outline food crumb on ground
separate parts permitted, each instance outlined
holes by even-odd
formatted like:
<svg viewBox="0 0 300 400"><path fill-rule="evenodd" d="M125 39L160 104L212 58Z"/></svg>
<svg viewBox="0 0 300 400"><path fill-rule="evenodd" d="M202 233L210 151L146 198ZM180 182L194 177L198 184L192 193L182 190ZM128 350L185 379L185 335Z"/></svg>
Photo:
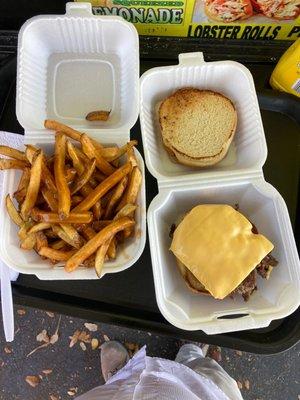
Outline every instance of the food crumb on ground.
<svg viewBox="0 0 300 400"><path fill-rule="evenodd" d="M237 383L238 387L240 390L244 388L243 387L242 381L241 383L238 379Z"/></svg>
<svg viewBox="0 0 300 400"><path fill-rule="evenodd" d="M68 395L71 396L75 396L78 390L78 388L76 387L72 388L70 388L67 392Z"/></svg>
<svg viewBox="0 0 300 400"><path fill-rule="evenodd" d="M34 376L28 375L30 376L26 376L25 381L32 387L36 387L40 382L40 378L38 376Z"/></svg>
<svg viewBox="0 0 300 400"><path fill-rule="evenodd" d="M41 372L46 375L47 375L52 373L52 369L46 369Z"/></svg>
<svg viewBox="0 0 300 400"><path fill-rule="evenodd" d="M6 346L4 348L4 352L7 354L11 354L12 353L12 349L10 347Z"/></svg>
<svg viewBox="0 0 300 400"><path fill-rule="evenodd" d="M109 337L105 334L104 333L103 337L106 342L110 341Z"/></svg>
<svg viewBox="0 0 300 400"><path fill-rule="evenodd" d="M45 329L43 330L36 336L36 340L39 342L43 342L47 343L51 340L50 339L46 330Z"/></svg>
<svg viewBox="0 0 300 400"><path fill-rule="evenodd" d="M53 312L49 311L45 311L45 312L50 318L54 318L55 314Z"/></svg>
<svg viewBox="0 0 300 400"><path fill-rule="evenodd" d="M85 343L84 342L80 342L80 346L83 351L87 351L85 350L87 349Z"/></svg>
<svg viewBox="0 0 300 400"><path fill-rule="evenodd" d="M91 332L96 332L98 330L98 326L96 324L90 323L84 323L84 325L86 328L87 329Z"/></svg>
<svg viewBox="0 0 300 400"><path fill-rule="evenodd" d="M99 343L98 339L94 338L91 340L91 344L92 350L93 350L97 349L99 345Z"/></svg>

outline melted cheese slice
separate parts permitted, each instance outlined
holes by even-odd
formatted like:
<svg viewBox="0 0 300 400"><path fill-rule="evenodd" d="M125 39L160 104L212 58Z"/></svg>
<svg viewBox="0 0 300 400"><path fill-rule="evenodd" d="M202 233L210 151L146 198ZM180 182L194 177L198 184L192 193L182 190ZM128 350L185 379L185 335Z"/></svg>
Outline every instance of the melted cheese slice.
<svg viewBox="0 0 300 400"><path fill-rule="evenodd" d="M262 235L252 233L252 224L239 212L227 205L200 205L193 208L185 217L175 230L170 250L184 264L215 298L223 299L233 291L274 247L268 239Z"/></svg>

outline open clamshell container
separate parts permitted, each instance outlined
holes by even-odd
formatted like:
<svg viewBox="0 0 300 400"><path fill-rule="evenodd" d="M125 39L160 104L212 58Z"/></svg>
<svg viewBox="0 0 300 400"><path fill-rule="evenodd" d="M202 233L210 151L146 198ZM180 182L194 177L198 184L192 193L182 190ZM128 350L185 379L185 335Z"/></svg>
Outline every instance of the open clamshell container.
<svg viewBox="0 0 300 400"><path fill-rule="evenodd" d="M268 326L272 320L282 318L290 314L299 306L300 272L299 260L286 204L277 190L264 180L262 168L267 156L266 142L253 80L250 72L242 65L233 61L204 62L202 53L179 54L179 65L155 68L148 71L141 77L141 92L140 115L146 164L149 170L158 181L159 193L152 202L148 210L148 228L157 303L162 314L169 322L179 328L187 330L202 330L208 334L215 334L264 327ZM269 280L257 278L258 289L246 303L240 296L233 299L228 298L221 301L213 298L192 293L187 287L178 270L175 258L169 249L171 242L169 234L171 226L178 218L196 205L207 203L220 203L232 205L238 203L240 211L256 225L259 231L272 241L275 247L272 253L280 263L273 271ZM162 142L158 120L158 104L176 90L185 87L193 87L201 89L208 89L222 93L234 102L238 115L238 123L236 133L227 155L221 162L209 168L201 169L175 164L169 157Z"/></svg>
<svg viewBox="0 0 300 400"><path fill-rule="evenodd" d="M44 119L55 119L89 135L102 143L122 145L129 141L131 128L137 120L139 108L139 44L137 32L133 25L118 17L96 17L92 15L90 3L66 3L66 15L57 15L37 16L27 21L20 30L18 44L17 89L17 98L16 111L18 120L25 130L25 143L31 143L44 149L46 153L54 152L54 134L44 128ZM17 228L6 213L4 200L1 205L0 248L0 258L10 267L22 273L34 274L41 279L97 279L94 270L81 267L69 274L60 266L52 267L48 262L44 261L33 251L20 250ZM116 260L106 262L102 274L119 272L132 266L139 258L144 248L146 236L146 211L144 165L141 155L136 151L139 164L143 177L143 181L138 201L139 206L136 212L136 236L131 238L119 247ZM16 189L21 174L16 170L5 171L3 197L8 193L12 194ZM85 120L86 113L95 110L111 110L108 122L90 122Z"/></svg>

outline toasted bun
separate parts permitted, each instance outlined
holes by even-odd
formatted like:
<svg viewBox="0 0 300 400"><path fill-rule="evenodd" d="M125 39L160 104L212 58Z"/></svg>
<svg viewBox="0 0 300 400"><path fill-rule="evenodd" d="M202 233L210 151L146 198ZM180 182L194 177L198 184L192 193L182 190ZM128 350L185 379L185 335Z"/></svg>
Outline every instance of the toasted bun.
<svg viewBox="0 0 300 400"><path fill-rule="evenodd" d="M207 295L211 296L211 295L205 288L201 283L185 266L180 260L176 258L178 268L187 286L192 292L197 293L195 294Z"/></svg>
<svg viewBox="0 0 300 400"><path fill-rule="evenodd" d="M203 167L216 164L224 158L233 139L236 128L237 120L237 116L235 108L232 102L227 98L221 94L212 91L189 88L185 88L177 91L162 102L159 109L159 120L163 142L168 151L178 162L188 166Z"/></svg>

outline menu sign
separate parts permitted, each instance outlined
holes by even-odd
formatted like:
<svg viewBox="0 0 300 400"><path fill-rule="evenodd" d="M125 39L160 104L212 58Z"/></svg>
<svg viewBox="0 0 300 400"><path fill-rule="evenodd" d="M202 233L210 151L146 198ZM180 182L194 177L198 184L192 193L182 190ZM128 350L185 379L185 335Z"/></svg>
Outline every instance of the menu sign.
<svg viewBox="0 0 300 400"><path fill-rule="evenodd" d="M154 0L90 0L95 15L117 15L122 17L126 20L135 24L141 35L170 36L217 39L269 40L296 40L300 35L300 0L198 0L194 1L188 0Z"/></svg>

